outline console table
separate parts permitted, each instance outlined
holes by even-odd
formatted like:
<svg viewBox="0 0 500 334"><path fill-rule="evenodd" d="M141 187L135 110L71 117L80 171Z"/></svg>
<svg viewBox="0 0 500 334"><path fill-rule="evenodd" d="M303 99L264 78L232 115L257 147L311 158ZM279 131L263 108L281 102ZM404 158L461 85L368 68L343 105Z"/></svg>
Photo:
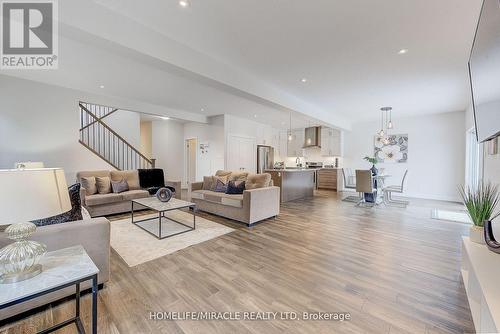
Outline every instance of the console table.
<svg viewBox="0 0 500 334"><path fill-rule="evenodd" d="M500 331L500 255L489 251L486 245L478 244L470 241L469 237L462 237L462 266L461 270L464 283L475 328L477 333L496 333Z"/></svg>
<svg viewBox="0 0 500 334"><path fill-rule="evenodd" d="M97 334L97 304L98 282L97 275L99 271L82 246L79 245L46 253L40 261L42 268L42 273L30 279L15 283L9 284L0 284L0 310L7 308L70 286L75 286L75 316L38 333L49 333L71 324L74 323L79 333L85 333L80 317L80 284L85 281L92 280L92 325L91 330L92 334Z"/></svg>

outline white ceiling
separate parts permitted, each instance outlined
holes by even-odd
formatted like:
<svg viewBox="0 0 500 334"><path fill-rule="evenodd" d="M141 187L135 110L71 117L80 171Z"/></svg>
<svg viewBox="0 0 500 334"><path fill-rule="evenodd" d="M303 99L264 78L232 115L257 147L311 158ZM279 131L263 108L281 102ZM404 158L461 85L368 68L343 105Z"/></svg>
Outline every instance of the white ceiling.
<svg viewBox="0 0 500 334"><path fill-rule="evenodd" d="M463 110L468 106L470 94L467 77L467 60L482 0L354 0L344 1L322 0L192 0L189 8L181 8L176 0L100 0L75 2L59 2L62 40L60 44L60 70L9 74L90 91L104 83L106 91L102 93L129 97L179 110L210 115L229 113L251 118L256 114L263 121L278 126L287 126L289 110L293 110L308 116L294 116L302 122L328 124L349 128L350 122L377 118L382 105L393 105L395 117L420 114ZM400 56L397 51L404 48L410 51ZM299 80L307 77L306 84Z"/></svg>
<svg viewBox="0 0 500 334"><path fill-rule="evenodd" d="M464 109L470 101L466 65L481 3L481 0L385 0L381 1L363 0L338 1L326 0L270 0L266 1L244 0L191 0L191 6L186 9L180 8L175 0L148 0L148 5L134 0L101 0L102 3L177 41L246 71L330 112L340 113L352 120L371 118L381 105L392 105L398 115L453 111ZM402 48L410 50L405 56L396 54ZM303 76L309 80L305 85L299 81Z"/></svg>

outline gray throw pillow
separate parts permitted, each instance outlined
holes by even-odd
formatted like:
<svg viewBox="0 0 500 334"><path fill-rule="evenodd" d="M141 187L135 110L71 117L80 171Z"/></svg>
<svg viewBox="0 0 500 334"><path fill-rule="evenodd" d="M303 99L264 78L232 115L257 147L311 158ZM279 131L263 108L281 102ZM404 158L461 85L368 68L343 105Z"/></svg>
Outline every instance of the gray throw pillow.
<svg viewBox="0 0 500 334"><path fill-rule="evenodd" d="M268 173L265 173L261 174L252 174L248 176L245 184L245 188L246 190L250 190L260 188L269 187L271 184L272 178L271 180L271 175Z"/></svg>
<svg viewBox="0 0 500 334"><path fill-rule="evenodd" d="M85 189L86 195L92 195L97 193L96 178L92 176L90 177L82 177L81 180L81 187L83 187Z"/></svg>
<svg viewBox="0 0 500 334"><path fill-rule="evenodd" d="M108 177L95 177L96 181L97 189L99 194L106 194L111 192L111 185L110 178Z"/></svg>
<svg viewBox="0 0 500 334"><path fill-rule="evenodd" d="M243 194L243 193L245 189L245 181L229 181L227 187L226 194Z"/></svg>
<svg viewBox="0 0 500 334"><path fill-rule="evenodd" d="M202 189L205 190L211 190L213 191L215 185L214 184L214 177L212 176L204 176L203 179L203 184Z"/></svg>
<svg viewBox="0 0 500 334"><path fill-rule="evenodd" d="M111 185L113 190L113 193L119 193L124 192L129 190L128 182L123 179L119 181L111 181Z"/></svg>

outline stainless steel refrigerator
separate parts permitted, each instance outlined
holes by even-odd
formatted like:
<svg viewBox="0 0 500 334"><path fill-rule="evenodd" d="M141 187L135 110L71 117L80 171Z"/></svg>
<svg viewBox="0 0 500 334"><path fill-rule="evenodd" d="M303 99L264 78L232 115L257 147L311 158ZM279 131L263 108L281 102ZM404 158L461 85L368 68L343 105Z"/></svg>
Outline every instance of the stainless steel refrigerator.
<svg viewBox="0 0 500 334"><path fill-rule="evenodd" d="M257 173L262 173L267 169L273 169L274 167L274 148L269 146L259 145L257 147Z"/></svg>

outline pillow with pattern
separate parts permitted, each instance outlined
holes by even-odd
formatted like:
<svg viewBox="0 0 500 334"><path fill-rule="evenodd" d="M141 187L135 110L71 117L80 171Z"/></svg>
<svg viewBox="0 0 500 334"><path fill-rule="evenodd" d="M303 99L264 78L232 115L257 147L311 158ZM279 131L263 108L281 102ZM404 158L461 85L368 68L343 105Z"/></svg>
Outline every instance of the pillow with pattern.
<svg viewBox="0 0 500 334"><path fill-rule="evenodd" d="M245 181L229 181L228 184L226 194L243 194L243 192L245 189Z"/></svg>
<svg viewBox="0 0 500 334"><path fill-rule="evenodd" d="M215 183L214 190L216 192L220 192L225 193L227 190L227 183L221 178L216 177L215 179Z"/></svg>

